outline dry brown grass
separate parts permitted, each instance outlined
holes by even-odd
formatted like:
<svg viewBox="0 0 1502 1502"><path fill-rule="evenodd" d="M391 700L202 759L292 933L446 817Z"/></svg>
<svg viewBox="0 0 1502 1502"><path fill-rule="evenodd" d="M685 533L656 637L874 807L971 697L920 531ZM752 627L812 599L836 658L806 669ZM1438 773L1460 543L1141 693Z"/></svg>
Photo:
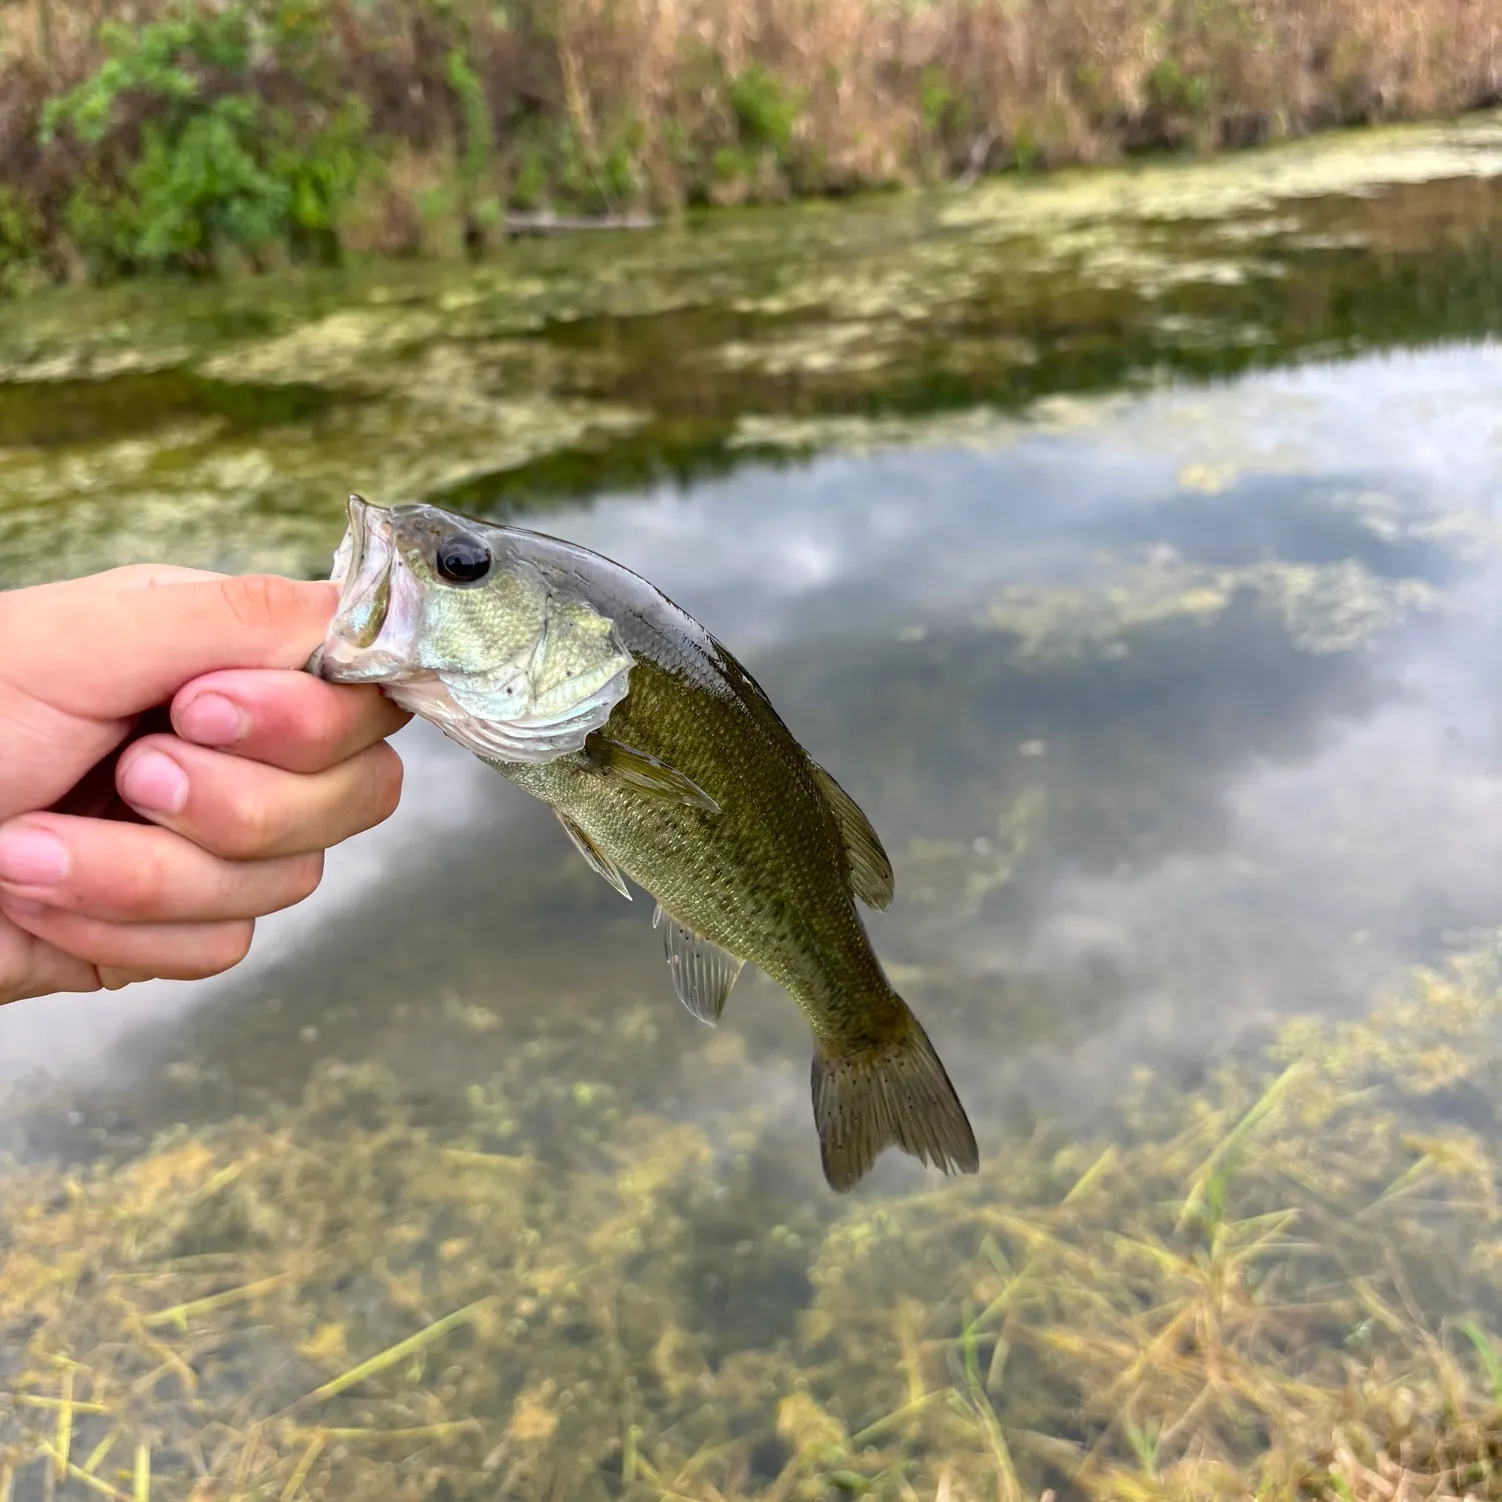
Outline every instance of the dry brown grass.
<svg viewBox="0 0 1502 1502"><path fill-rule="evenodd" d="M989 163L1093 161L1144 147L1189 145L1216 148L1333 125L1450 114L1496 100L1502 78L1502 6L1470 0L1027 0L935 0L927 5L863 0L557 0L554 44L546 61L560 104L585 138L597 140L623 117L642 121L648 142L660 143L665 122L676 121L691 140L732 140L735 124L725 84L754 64L769 72L798 105L793 156L819 189L836 189L956 172L993 132Z"/></svg>
<svg viewBox="0 0 1502 1502"><path fill-rule="evenodd" d="M482 190L498 202L539 201L564 209L617 210L831 193L949 178L965 172L1104 161L1147 148L1217 150L1339 125L1452 115L1502 98L1502 0L535 0L512 8L504 29L474 0L437 6L430 0L317 0L344 89L367 102L374 133L390 144L384 180L364 195L351 243L399 254L465 238L417 200L438 186L463 145L463 107L444 71L452 49L462 50L481 83L498 143ZM54 229L74 166L34 142L42 100L86 76L100 62L99 22L110 16L139 25L178 0L0 0L0 184L20 186ZM764 81L747 104L747 77Z"/></svg>

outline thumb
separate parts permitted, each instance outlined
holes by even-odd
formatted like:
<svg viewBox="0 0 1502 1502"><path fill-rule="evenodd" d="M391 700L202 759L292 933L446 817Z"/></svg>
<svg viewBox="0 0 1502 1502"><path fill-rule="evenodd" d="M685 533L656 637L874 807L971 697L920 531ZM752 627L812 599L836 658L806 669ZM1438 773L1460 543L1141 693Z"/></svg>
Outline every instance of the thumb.
<svg viewBox="0 0 1502 1502"><path fill-rule="evenodd" d="M300 668L323 639L339 599L338 587L328 582L301 582L273 575L243 575L175 582L116 581L105 575L0 595L0 638L9 642L0 677L61 713L96 721L120 720L166 702L183 685L203 673L225 668Z"/></svg>

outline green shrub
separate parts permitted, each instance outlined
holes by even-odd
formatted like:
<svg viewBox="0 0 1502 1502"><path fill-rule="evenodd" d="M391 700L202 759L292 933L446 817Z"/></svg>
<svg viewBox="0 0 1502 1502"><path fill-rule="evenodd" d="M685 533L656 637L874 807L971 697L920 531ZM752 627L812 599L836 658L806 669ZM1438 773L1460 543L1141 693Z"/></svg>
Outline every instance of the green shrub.
<svg viewBox="0 0 1502 1502"><path fill-rule="evenodd" d="M786 159L792 145L798 110L797 104L775 77L754 62L729 82L729 98L741 141L747 146L767 148L775 152L780 161Z"/></svg>
<svg viewBox="0 0 1502 1502"><path fill-rule="evenodd" d="M445 79L458 102L462 124L462 140L458 163L461 193L465 216L471 225L487 232L495 232L503 219L503 209L492 183L494 151L494 125L482 83L464 51L456 47L449 52L445 64Z"/></svg>
<svg viewBox="0 0 1502 1502"><path fill-rule="evenodd" d="M23 288L30 281L40 277L45 235L45 226L41 215L34 205L12 189L0 188L0 296Z"/></svg>
<svg viewBox="0 0 1502 1502"><path fill-rule="evenodd" d="M336 223L369 157L361 136L367 119L361 103L335 101L320 10L266 1L220 12L193 6L135 31L113 23L101 31L108 58L82 85L48 105L42 120L43 143L66 129L89 156L82 182L67 205L66 224L80 251L97 271L176 268L210 271L230 249L258 264L277 248L299 258L329 259L337 254ZM280 71L297 82L299 113L271 106L256 78Z"/></svg>

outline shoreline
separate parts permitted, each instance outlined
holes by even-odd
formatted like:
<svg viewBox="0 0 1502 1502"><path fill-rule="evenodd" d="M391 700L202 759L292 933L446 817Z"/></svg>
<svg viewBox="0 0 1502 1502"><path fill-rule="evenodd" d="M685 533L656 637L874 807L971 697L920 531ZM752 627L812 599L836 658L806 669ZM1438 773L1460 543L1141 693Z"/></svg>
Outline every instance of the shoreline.
<svg viewBox="0 0 1502 1502"><path fill-rule="evenodd" d="M1028 174L991 174L971 183L921 183L780 201L753 201L730 205L685 205L659 214L577 217L547 211L507 214L501 233L481 246L424 247L399 254L355 244L326 259L270 253L256 266L229 248L210 274L185 275L180 267L151 267L101 278L32 276L7 286L5 261L0 257L0 309L35 305L37 299L80 291L174 289L174 294L240 285L315 286L382 278L402 266L422 280L455 274L467 265L478 273L505 268L508 256L546 254L546 244L571 255L564 242L585 245L619 239L632 263L654 242L672 246L714 230L761 233L768 221L787 220L790 229L809 214L892 214L910 229L916 212L932 212L928 230L969 232L990 223L1002 237L1075 236L1098 224L1204 223L1247 216L1302 201L1367 195L1435 181L1502 178L1502 106L1488 106L1454 117L1362 127L1334 127L1307 135L1201 155L1145 153L1106 165L1070 164Z"/></svg>
<svg viewBox="0 0 1502 1502"><path fill-rule="evenodd" d="M702 207L841 200L899 188L971 188L1002 175L1046 176L1059 168L1197 160L1361 126L1457 121L1502 102L1502 39L1478 12L1433 0L1399 9L1332 0L1182 6L1153 0L1073 0L1049 6L930 0L767 0L752 13L740 0L695 0L670 8L648 0L529 0L504 16L474 1L310 0L298 9L272 0L102 0L94 25L54 0L13 0L0 21L0 296L166 270L198 276L358 258L465 260L521 234L580 232L592 226L645 227Z"/></svg>

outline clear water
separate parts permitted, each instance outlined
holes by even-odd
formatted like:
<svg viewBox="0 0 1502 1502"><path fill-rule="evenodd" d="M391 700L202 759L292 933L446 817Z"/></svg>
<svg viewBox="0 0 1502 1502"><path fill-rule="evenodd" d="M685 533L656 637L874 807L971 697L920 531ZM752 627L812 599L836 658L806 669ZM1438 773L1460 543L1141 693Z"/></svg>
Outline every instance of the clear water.
<svg viewBox="0 0 1502 1502"><path fill-rule="evenodd" d="M947 1062L981 1141L980 1181L949 1186L891 1154L852 1201L824 1189L807 1098L808 1030L788 998L748 971L713 1033L673 1001L646 903L626 904L585 868L548 813L421 724L400 734L409 791L391 824L335 853L315 899L264 924L252 960L218 982L19 1003L0 1014L10 1201L1 1184L0 1380L45 1402L0 1413L17 1499L86 1485L50 1463L64 1355L78 1365L71 1462L120 1429L96 1473L130 1496L143 1444L157 1496L821 1496L865 1485L884 1495L1009 1495L954 1339L1028 1195L1053 1205L1103 1145L1179 1140L1141 1114L1230 1110L1217 1069L1258 1062L1291 1018L1359 1019L1417 967L1485 950L1502 914L1502 758L1496 530L1502 403L1502 134L1472 127L930 199L712 218L668 235L518 247L501 267L397 268L225 289L123 288L0 309L0 578L11 585L137 558L321 573L342 526L342 494L437 499L570 537L648 576L738 652L804 743L865 807L895 861L897 903L869 923L878 950ZM1086 1402L1094 1367L1050 1407L1037 1374L999 1372L994 1329L979 1359L1021 1486L1092 1491L1088 1471L1044 1443L1108 1442L1154 1475L1184 1448L1146 1463ZM848 1440L913 1393L905 1319L972 1426ZM116 1291L157 1310L281 1276L284 1284L149 1327L196 1376L132 1350ZM497 1301L379 1372L287 1418L298 1395L478 1299ZM1413 1117L1495 1147L1486 1074ZM1460 1253L1424 1317L1485 1316L1496 1292ZM68 1300L23 1283L17 1249L43 1236L72 1258ZM1396 1143L1390 1105L1375 1100L1345 1130ZM1099 1209L1101 1236L1129 1229L1126 1190ZM1254 1455L1281 1432L1265 1413L1239 1441ZM341 1431L463 1425L379 1442ZM1335 1351L1358 1315L1305 1338ZM1489 1060L1482 1023L1458 1047Z"/></svg>

